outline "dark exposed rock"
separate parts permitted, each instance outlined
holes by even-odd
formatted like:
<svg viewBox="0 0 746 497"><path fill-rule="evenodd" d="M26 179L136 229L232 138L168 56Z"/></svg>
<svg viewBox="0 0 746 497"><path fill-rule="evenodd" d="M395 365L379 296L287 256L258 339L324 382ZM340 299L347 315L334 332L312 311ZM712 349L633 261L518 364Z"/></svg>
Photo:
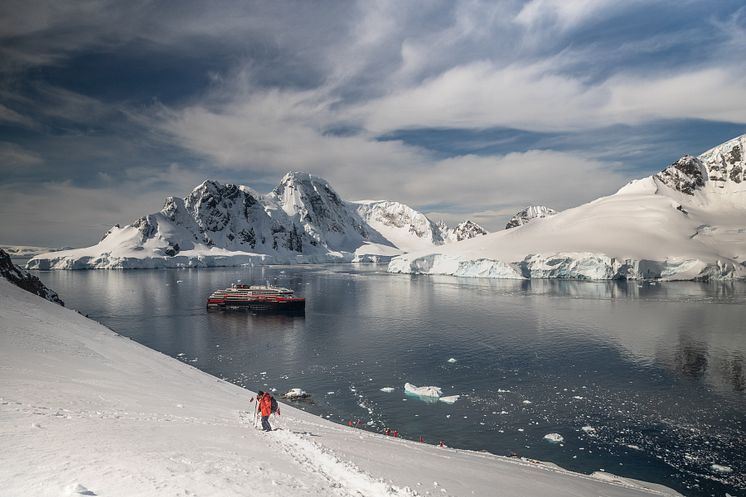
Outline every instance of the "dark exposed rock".
<svg viewBox="0 0 746 497"><path fill-rule="evenodd" d="M726 160L731 164L735 164L742 160L742 152L740 146L736 145L731 149L730 153L726 156Z"/></svg>
<svg viewBox="0 0 746 497"><path fill-rule="evenodd" d="M472 238L479 236L486 235L487 231L483 228L470 220L466 220L458 225L453 231L456 241L460 241Z"/></svg>
<svg viewBox="0 0 746 497"><path fill-rule="evenodd" d="M243 243L247 243L254 249L256 245L256 236L253 226L248 231L243 228L239 233L239 237Z"/></svg>
<svg viewBox="0 0 746 497"><path fill-rule="evenodd" d="M730 179L734 182L739 184L742 180L743 174L743 170L744 169L739 166L734 166L731 171L730 174Z"/></svg>
<svg viewBox="0 0 746 497"><path fill-rule="evenodd" d="M533 205L516 213L508 222L505 229L509 229L518 227L528 223L535 219L547 217L551 216L557 213L557 211L542 205Z"/></svg>
<svg viewBox="0 0 746 497"><path fill-rule="evenodd" d="M64 306L64 302L59 297L57 293L46 287L39 278L23 270L18 266L12 262L8 253L0 248L0 275L15 285L27 291L57 304Z"/></svg>
<svg viewBox="0 0 746 497"><path fill-rule="evenodd" d="M174 243L174 244L169 245L169 247L163 251L167 254L167 255L172 257L178 254L180 250L178 243Z"/></svg>
<svg viewBox="0 0 746 497"><path fill-rule="evenodd" d="M671 188L688 195L693 195L696 189L704 186L707 175L707 171L702 161L698 158L688 155L686 155L656 175L658 179Z"/></svg>

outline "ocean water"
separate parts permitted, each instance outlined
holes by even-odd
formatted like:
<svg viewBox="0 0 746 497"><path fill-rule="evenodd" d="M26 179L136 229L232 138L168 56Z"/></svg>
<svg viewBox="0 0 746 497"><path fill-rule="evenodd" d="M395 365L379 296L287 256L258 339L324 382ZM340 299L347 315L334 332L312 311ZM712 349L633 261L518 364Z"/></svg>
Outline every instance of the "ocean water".
<svg viewBox="0 0 746 497"><path fill-rule="evenodd" d="M506 455L513 454L552 462L579 472L602 471L664 484L690 496L746 494L746 283L667 283L485 280L386 274L382 266L327 266L224 268L192 270L68 271L36 273L72 307L139 342L246 388L285 391L298 386L311 394L311 402L296 405L332 420L379 432L388 426L407 438ZM260 315L205 311L208 294L239 280L245 283L272 283L292 288L308 300L305 316ZM461 395L457 403L430 402L404 394L404 383L439 386L445 395ZM560 434L562 442L548 441L545 434Z"/></svg>

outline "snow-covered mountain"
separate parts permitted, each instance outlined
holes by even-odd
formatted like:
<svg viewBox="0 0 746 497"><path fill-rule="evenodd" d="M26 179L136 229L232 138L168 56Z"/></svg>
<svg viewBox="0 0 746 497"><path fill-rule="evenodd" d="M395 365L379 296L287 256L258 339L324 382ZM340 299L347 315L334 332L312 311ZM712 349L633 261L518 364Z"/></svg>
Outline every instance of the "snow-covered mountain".
<svg viewBox="0 0 746 497"><path fill-rule="evenodd" d="M453 228L448 227L443 221L435 223L423 214L401 203L389 201L360 201L352 203L357 206L357 211L367 224L380 233L397 247L405 252L436 246L451 242L459 241L483 235L487 233L482 227L469 220L464 221Z"/></svg>
<svg viewBox="0 0 746 497"><path fill-rule="evenodd" d="M454 231L445 226L437 226L424 215L402 204L394 202L345 202L324 179L306 173L292 172L287 174L273 191L263 195L246 186L207 181L198 186L185 198L168 197L161 212L147 215L124 227L115 226L109 230L98 244L91 247L43 254L31 259L26 267L38 269L135 268L210 266L227 266L245 264L325 262L385 260L413 249L423 249L454 240ZM467 227L458 233L462 238L479 233L480 227Z"/></svg>
<svg viewBox="0 0 746 497"><path fill-rule="evenodd" d="M746 278L746 165L744 158L746 139L744 135L709 150L698 157L685 156L654 175L629 183L614 194L545 218L534 219L528 224L462 242L404 255L393 260L388 267L391 272L422 273L501 278L641 279L645 278L678 279L719 279Z"/></svg>
<svg viewBox="0 0 746 497"><path fill-rule="evenodd" d="M520 211L513 216L506 225L505 229L509 229L524 225L535 219L537 219L551 216L557 214L556 210L540 205L535 206L530 206Z"/></svg>

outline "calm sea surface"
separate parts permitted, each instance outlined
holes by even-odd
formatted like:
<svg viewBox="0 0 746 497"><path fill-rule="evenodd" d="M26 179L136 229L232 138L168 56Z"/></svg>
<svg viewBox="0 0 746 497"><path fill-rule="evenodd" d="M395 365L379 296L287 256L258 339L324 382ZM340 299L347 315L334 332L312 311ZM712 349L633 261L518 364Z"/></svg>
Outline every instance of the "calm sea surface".
<svg viewBox="0 0 746 497"><path fill-rule="evenodd" d="M274 388L280 393L297 386L312 394L314 403L298 406L343 424L352 421L367 430L397 429L404 437L506 455L514 454L549 461L579 472L603 471L664 484L692 496L746 495L746 284L587 282L561 281L498 281L386 274L382 267L349 265L181 270L83 271L40 272L41 279L73 307L128 337L251 390ZM272 283L289 287L307 299L306 316L294 317L205 311L208 293L240 280L245 283ZM440 386L445 395L462 395L455 404L429 403L404 394L403 383ZM553 432L565 439L557 444L543 438ZM393 386L391 394L380 389Z"/></svg>

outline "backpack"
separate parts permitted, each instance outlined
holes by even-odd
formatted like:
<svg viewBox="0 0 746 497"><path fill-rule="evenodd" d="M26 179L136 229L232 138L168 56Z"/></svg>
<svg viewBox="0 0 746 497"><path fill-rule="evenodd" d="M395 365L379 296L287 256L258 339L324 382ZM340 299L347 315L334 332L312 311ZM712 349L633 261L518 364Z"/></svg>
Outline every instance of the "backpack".
<svg viewBox="0 0 746 497"><path fill-rule="evenodd" d="M279 407L278 403L274 397L270 396L271 406L271 413L274 413L278 411Z"/></svg>

